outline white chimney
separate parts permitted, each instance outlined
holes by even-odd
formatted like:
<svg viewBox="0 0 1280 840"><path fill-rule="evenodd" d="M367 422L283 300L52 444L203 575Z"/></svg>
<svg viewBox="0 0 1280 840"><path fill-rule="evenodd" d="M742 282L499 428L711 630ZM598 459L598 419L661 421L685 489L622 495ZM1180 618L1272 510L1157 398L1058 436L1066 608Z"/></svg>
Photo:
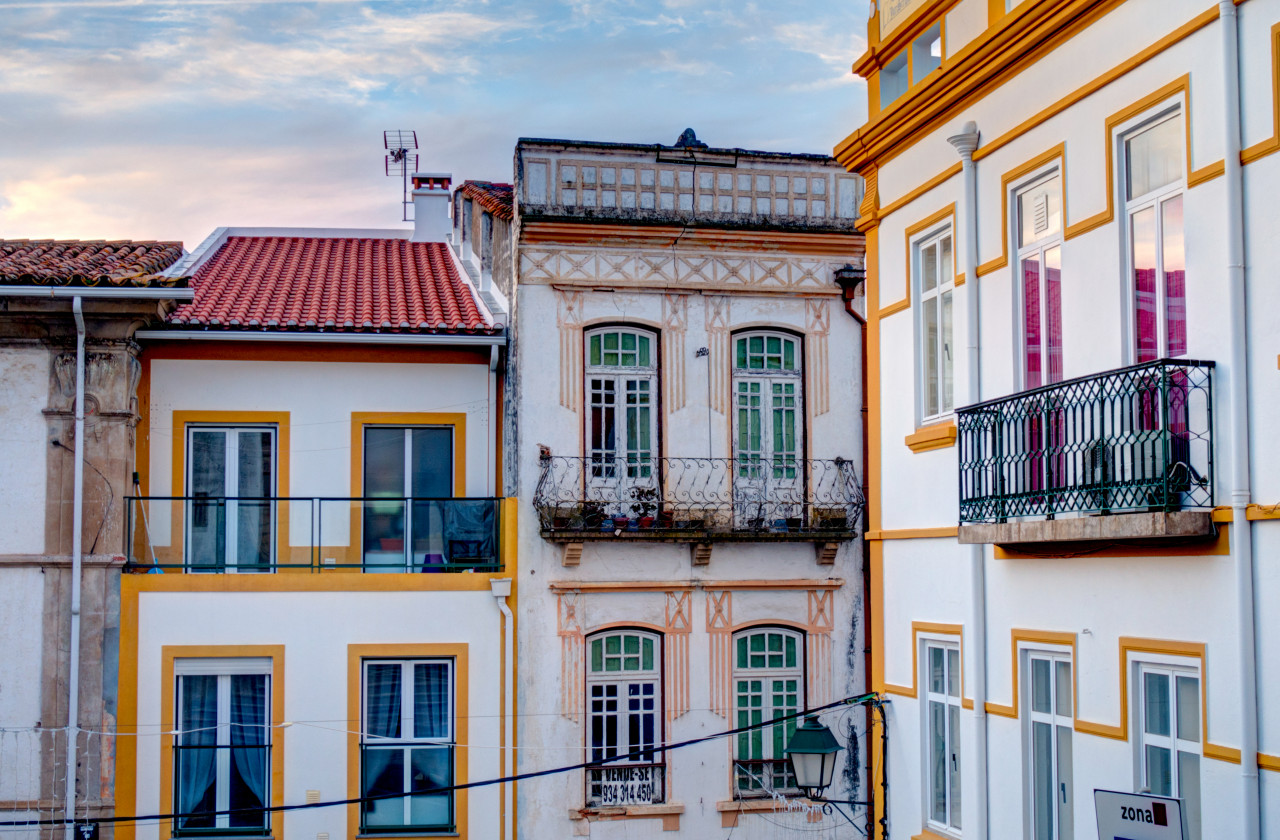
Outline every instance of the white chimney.
<svg viewBox="0 0 1280 840"><path fill-rule="evenodd" d="M411 242L447 242L452 226L449 218L451 173L420 173L413 173L414 231Z"/></svg>

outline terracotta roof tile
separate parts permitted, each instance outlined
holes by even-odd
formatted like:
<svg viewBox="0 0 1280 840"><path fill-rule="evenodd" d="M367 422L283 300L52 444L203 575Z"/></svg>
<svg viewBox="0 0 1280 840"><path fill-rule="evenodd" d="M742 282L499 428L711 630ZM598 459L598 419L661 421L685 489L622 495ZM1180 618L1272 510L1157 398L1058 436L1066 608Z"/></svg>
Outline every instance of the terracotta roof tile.
<svg viewBox="0 0 1280 840"><path fill-rule="evenodd" d="M79 285L92 286L102 284L121 286L183 285L182 279L157 276L183 256L182 243L145 241L17 240L0 240L0 284L19 285Z"/></svg>
<svg viewBox="0 0 1280 840"><path fill-rule="evenodd" d="M513 217L513 187L509 184L467 180L458 188L467 196L496 217L510 222Z"/></svg>
<svg viewBox="0 0 1280 840"><path fill-rule="evenodd" d="M460 277L444 243L414 243L399 239L232 236L196 273L192 281L195 301L178 307L168 318L169 324L225 328L258 328L300 331L489 333L496 329L477 305L470 288Z"/></svg>

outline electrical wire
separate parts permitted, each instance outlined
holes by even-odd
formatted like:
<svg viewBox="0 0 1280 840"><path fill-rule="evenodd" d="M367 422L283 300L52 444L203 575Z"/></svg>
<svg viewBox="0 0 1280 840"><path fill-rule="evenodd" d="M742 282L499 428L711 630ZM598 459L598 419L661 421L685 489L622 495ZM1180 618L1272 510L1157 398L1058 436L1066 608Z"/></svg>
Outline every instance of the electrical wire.
<svg viewBox="0 0 1280 840"><path fill-rule="evenodd" d="M662 753L771 726L781 722L875 699L875 692L846 698L813 708L777 717L770 720L682 741L664 744L596 761L584 762L497 778L434 788L311 803L194 812L89 818L83 821L98 824L116 824L179 819L183 817L273 813L348 805L426 794L440 794L526 780L607 765L612 763L644 758L656 753ZM0 828L26 828L42 825L66 825L77 821L73 819L61 818L44 820L0 821Z"/></svg>

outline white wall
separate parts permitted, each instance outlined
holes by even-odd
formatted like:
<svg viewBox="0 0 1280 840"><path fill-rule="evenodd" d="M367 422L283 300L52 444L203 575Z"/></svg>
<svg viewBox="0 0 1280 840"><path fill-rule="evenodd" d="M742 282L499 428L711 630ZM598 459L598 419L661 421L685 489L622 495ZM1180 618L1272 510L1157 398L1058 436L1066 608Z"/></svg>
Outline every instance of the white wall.
<svg viewBox="0 0 1280 840"><path fill-rule="evenodd" d="M6 347L0 350L0 428L0 468L5 478L0 483L0 521L6 524L0 536L0 554L42 554L45 550L46 457L48 430L43 411L48 401L51 359L47 348Z"/></svg>

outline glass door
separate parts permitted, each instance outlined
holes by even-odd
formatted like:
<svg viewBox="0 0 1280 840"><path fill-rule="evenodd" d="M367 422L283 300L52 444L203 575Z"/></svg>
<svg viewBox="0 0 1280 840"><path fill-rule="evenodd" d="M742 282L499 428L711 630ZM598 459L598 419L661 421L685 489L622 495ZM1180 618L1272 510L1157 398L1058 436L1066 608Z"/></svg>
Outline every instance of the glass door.
<svg viewBox="0 0 1280 840"><path fill-rule="evenodd" d="M275 538L274 493L275 429L268 427L226 427L190 426L187 430L187 525L185 563L188 571L269 571L273 567Z"/></svg>
<svg viewBox="0 0 1280 840"><path fill-rule="evenodd" d="M363 563L366 571L396 572L429 570L446 562L445 518L450 512L448 501L453 495L453 431L451 427L366 427L364 441Z"/></svg>

